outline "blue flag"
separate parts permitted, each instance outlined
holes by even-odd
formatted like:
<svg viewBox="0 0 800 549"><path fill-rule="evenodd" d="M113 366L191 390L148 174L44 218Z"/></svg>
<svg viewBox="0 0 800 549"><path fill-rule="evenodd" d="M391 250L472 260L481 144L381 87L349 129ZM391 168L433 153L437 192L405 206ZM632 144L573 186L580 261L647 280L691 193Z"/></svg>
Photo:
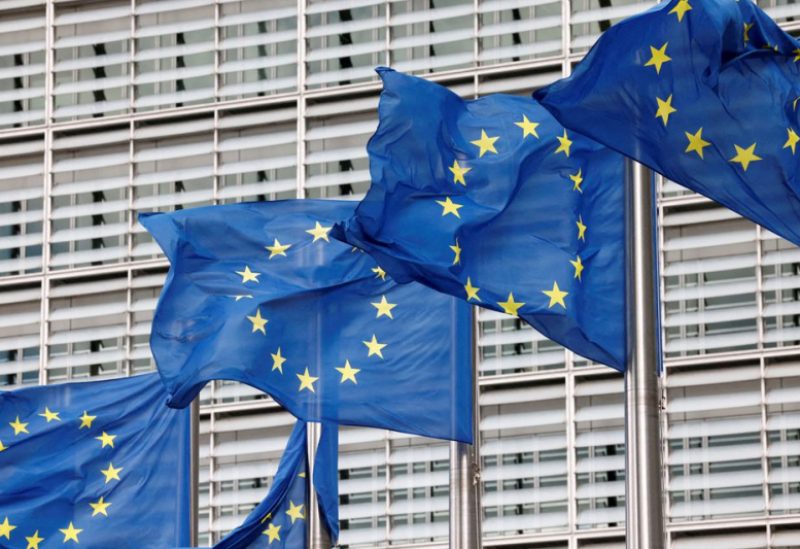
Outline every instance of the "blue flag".
<svg viewBox="0 0 800 549"><path fill-rule="evenodd" d="M190 209L168 214L141 215L140 221L154 236L172 263L152 324L151 347L174 407L187 405L210 379L236 379L266 392L300 419L384 428L427 436L465 441L471 441L471 315L467 305L417 284L397 285L370 257L328 236L332 226L353 214L353 202L293 200Z"/></svg>
<svg viewBox="0 0 800 549"><path fill-rule="evenodd" d="M244 523L215 545L213 549L303 549L307 547L307 518L310 486L305 422L299 419L292 433L267 496L248 516ZM338 469L337 465L338 447L338 433L336 425L323 424L315 461L313 483L317 491L321 517L334 545L338 536Z"/></svg>
<svg viewBox="0 0 800 549"><path fill-rule="evenodd" d="M39 549L50 547L117 547L121 548L172 547L189 544L190 432L188 410L172 410L165 405L166 395L159 377L155 373L129 378L28 388L0 393L0 517L0 547Z"/></svg>
<svg viewBox="0 0 800 549"><path fill-rule="evenodd" d="M573 75L533 94L564 125L632 157L677 182L708 197L800 245L800 182L797 177L800 137L797 106L800 95L800 45L749 0L673 0L621 22L609 29L575 70Z"/></svg>
<svg viewBox="0 0 800 549"><path fill-rule="evenodd" d="M400 282L414 280L481 306L519 316L549 338L586 357L624 371L625 366L624 309L624 218L621 156L560 126L543 108L529 98L495 95L468 102L437 84L386 69L377 70L385 83L379 106L379 128L368 144L372 185L353 218L345 224L343 238L369 252L390 275Z"/></svg>

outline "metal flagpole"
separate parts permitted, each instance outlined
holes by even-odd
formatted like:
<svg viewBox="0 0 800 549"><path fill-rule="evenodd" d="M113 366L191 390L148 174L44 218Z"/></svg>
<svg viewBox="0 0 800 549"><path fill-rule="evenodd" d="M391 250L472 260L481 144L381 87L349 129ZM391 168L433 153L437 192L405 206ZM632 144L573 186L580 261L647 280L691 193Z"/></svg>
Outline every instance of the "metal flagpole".
<svg viewBox="0 0 800 549"><path fill-rule="evenodd" d="M626 548L631 549L664 549L664 532L661 473L659 421L658 357L656 312L654 235L653 230L654 195L650 169L630 159L626 159L625 176L627 248L626 253L626 295L628 351L629 357L625 379L626 492Z"/></svg>
<svg viewBox="0 0 800 549"><path fill-rule="evenodd" d="M477 321L474 306L472 312L472 335L470 339L472 362L473 439L473 445L457 442L450 442L450 537L450 549L481 549L481 520L482 516L480 501L480 445L477 360L475 349L475 336L477 329Z"/></svg>
<svg viewBox="0 0 800 549"><path fill-rule="evenodd" d="M193 548L198 546L199 523L199 502L198 498L199 476L199 424L200 396L198 395L192 402L190 406L190 479L189 502L190 515L189 522L190 541Z"/></svg>
<svg viewBox="0 0 800 549"><path fill-rule="evenodd" d="M307 524L306 522L308 543L307 547L310 549L330 549L331 545L330 536L322 520L318 502L317 495L313 487L313 483L314 463L317 449L321 435L322 425L317 422L307 422L307 447L308 463L307 480L309 484L309 495L307 509Z"/></svg>

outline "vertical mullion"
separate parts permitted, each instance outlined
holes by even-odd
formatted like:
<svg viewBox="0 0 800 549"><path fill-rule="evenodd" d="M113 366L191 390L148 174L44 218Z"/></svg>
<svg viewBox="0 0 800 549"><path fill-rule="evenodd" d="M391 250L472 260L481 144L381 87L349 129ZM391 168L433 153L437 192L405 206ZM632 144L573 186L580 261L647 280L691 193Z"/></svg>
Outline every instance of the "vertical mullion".
<svg viewBox="0 0 800 549"><path fill-rule="evenodd" d="M298 37L297 46L297 100L296 104L297 112L297 158L296 175L297 181L296 194L297 198L303 198L306 178L305 162L306 152L306 99L305 95L306 47L306 17L305 12L306 0L297 0L297 33Z"/></svg>
<svg viewBox="0 0 800 549"><path fill-rule="evenodd" d="M221 31L220 26L220 5L219 0L214 0L214 25L213 29L214 43L213 61L214 65L213 91L214 103L221 101L221 96L220 92L222 87L221 82L222 76L220 73L220 59L221 55L220 44L221 44L220 35Z"/></svg>
<svg viewBox="0 0 800 549"><path fill-rule="evenodd" d="M384 484L386 492L384 509L385 507L385 534L384 534L387 546L390 542L392 529L391 528L392 507L391 496L391 465L392 449L390 433L389 431L384 431L385 466L386 468L386 472Z"/></svg>
<svg viewBox="0 0 800 549"><path fill-rule="evenodd" d="M131 4L129 55L129 65L128 69L129 75L129 96L128 101L129 105L128 112L132 114L135 112L135 100L136 88L135 84L136 70L136 32L137 28L136 9L136 0L130 0Z"/></svg>
<svg viewBox="0 0 800 549"><path fill-rule="evenodd" d="M562 32L562 75L566 77L571 74L570 52L571 36L571 29L570 25L571 19L571 0L561 0Z"/></svg>
<svg viewBox="0 0 800 549"><path fill-rule="evenodd" d="M760 431L761 453L762 485L762 493L764 500L764 516L768 518L770 506L769 481L769 457L768 452L769 446L768 439L766 382L767 382L766 371L766 361L762 354L759 360L760 376L760 412L761 426Z"/></svg>
<svg viewBox="0 0 800 549"><path fill-rule="evenodd" d="M578 531L577 524L577 504L576 453L577 449L576 442L575 409L575 372L568 371L564 376L565 389L566 435L567 467L567 486L568 498L567 507L568 519L569 545L570 549L575 549L575 535Z"/></svg>

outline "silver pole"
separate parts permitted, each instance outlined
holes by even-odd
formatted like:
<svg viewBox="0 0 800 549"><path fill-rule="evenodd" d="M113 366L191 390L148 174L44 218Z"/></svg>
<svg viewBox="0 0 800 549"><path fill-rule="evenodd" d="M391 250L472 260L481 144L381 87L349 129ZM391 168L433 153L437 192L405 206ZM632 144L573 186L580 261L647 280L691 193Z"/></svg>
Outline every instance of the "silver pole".
<svg viewBox="0 0 800 549"><path fill-rule="evenodd" d="M330 549L332 545L328 531L322 520L316 493L313 486L314 461L321 434L321 424L316 422L307 422L307 443L308 463L307 480L309 483L309 495L307 513L307 524L306 522L308 543L307 547L310 549Z"/></svg>
<svg viewBox="0 0 800 549"><path fill-rule="evenodd" d="M198 395L192 402L190 406L190 481L189 501L190 515L189 521L190 541L193 547L198 546L199 532L199 501L198 497L199 477L199 436L200 396Z"/></svg>
<svg viewBox="0 0 800 549"><path fill-rule="evenodd" d="M473 437L473 445L457 442L450 442L450 503L449 536L451 549L481 549L481 525L482 513L480 501L480 445L477 360L475 350L475 335L477 327L474 306L472 312L472 330L473 336L470 341L472 360Z"/></svg>
<svg viewBox="0 0 800 549"><path fill-rule="evenodd" d="M625 177L627 246L626 257L627 339L629 357L625 379L626 490L626 545L628 549L663 549L665 540L662 497L659 424L659 393L657 367L658 360L655 277L655 263L653 224L654 200L651 170L627 158Z"/></svg>

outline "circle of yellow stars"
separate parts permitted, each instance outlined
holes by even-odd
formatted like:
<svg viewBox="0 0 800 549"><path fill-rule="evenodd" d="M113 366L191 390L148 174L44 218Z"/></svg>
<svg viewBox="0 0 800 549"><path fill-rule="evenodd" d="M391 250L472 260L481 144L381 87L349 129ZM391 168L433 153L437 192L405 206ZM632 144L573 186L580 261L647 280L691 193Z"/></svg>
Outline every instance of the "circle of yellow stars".
<svg viewBox="0 0 800 549"><path fill-rule="evenodd" d="M737 166L745 175L753 164L764 159L757 153L758 143L754 142L734 143L730 156L724 159ZM705 160L705 149L715 144L704 132L704 127L697 126L692 128L685 128L682 132L686 140L685 153L699 160ZM643 66L653 68L658 78L665 65L674 61L669 52L669 42L649 44L649 57ZM660 119L665 129L670 123L670 116L679 112L680 104L673 104L673 94L669 94L665 97L655 97L656 106L655 117ZM675 16L676 24L681 25L693 8L689 0L677 0L666 14ZM795 128L789 127L779 130L786 133L782 149L788 149L795 155L800 136ZM742 42L745 46L752 41L750 33L756 23L744 21L742 31ZM793 63L800 61L800 48L796 48L790 53L794 54ZM780 52L779 47L766 44L764 48ZM793 109L796 109L798 97L792 103Z"/></svg>
<svg viewBox="0 0 800 549"><path fill-rule="evenodd" d="M80 542L80 534L85 530L76 526L71 520L66 527L57 529L63 536L62 543L74 542L77 546ZM108 509L113 503L105 500L106 495L102 495L95 501L89 501L88 504L92 511L90 519L100 515L109 517ZM116 467L109 460L107 468L99 471L105 479L104 485L121 480L120 473L124 467ZM23 435L31 434L29 429L30 421L23 422L18 414L13 421L7 423L12 428L14 439ZM115 442L119 436L102 430L99 436L94 437L99 443L100 452L105 448L116 449ZM19 527L12 523L10 516L4 516L0 526L0 538L12 541L12 533ZM52 410L47 405L42 412L35 414L44 419L47 425L53 422L64 423L59 411ZM47 539L40 534L40 530L36 529L31 535L23 536L27 544L26 549L39 549L40 544ZM84 410L82 415L76 418L80 422L78 426L79 431L84 429L91 430L97 417ZM8 451L13 448L14 444L7 446L0 439L0 452Z"/></svg>
<svg viewBox="0 0 800 549"><path fill-rule="evenodd" d="M333 368L339 375L341 384L358 384L358 374L362 372L362 368L354 367L349 358L345 358L344 364ZM266 336L269 319L265 316L260 307L256 307L254 313L245 316L249 323L251 333ZM386 295L380 295L379 299L370 303L375 310L376 320L384 318L393 320L396 303L392 303ZM308 367L304 367L301 373L294 373L298 383L297 392L307 391L316 394L316 384L321 377L312 375ZM235 270L234 274L243 286L260 284L262 273L255 271L251 265L243 264L240 270ZM374 357L384 359L383 351L389 344L382 342L374 332L370 339L362 341L366 348L367 358ZM314 226L304 231L312 237L311 245L319 242L330 242L329 235L332 226L325 226L319 221L315 221ZM279 345L274 352L270 352L271 363L271 371L284 376L284 365L291 362ZM274 237L272 246L264 246L269 251L268 260L290 254L293 243L281 243L278 237ZM465 184L464 175L469 172L470 168L460 166L456 160L451 168L455 181ZM370 269L377 279L385 281L387 274L379 265ZM113 440L104 433L98 438L104 446L113 446ZM453 208L452 213L457 216L460 205L442 202ZM253 298L251 294L230 296L238 300L245 298ZM528 130L535 134L536 124L528 122ZM493 141L489 137L486 142L487 151L491 151ZM456 254L461 253L457 242L451 247ZM272 536L278 536L280 525L272 529Z"/></svg>
<svg viewBox="0 0 800 549"><path fill-rule="evenodd" d="M485 128L481 128L479 138L469 142L476 147L477 158L481 159L488 154L501 154L503 141L500 136L489 134ZM458 158L452 160L452 165L448 166L453 184L468 187L470 174L473 168L466 159ZM562 290L557 281L553 281L552 287L542 289L547 309L556 308L567 310L567 291ZM440 200L434 200L441 208L441 218L452 216L457 219L462 219L462 213L469 210L469 204L457 200L450 196L445 196ZM522 131L521 139L541 139L538 129L540 123L533 120L524 112L521 119L513 123ZM526 303L517 299L512 291L508 293L505 300L497 302L498 308L509 315L517 316ZM554 136L556 144L552 154L559 155L563 154L567 159L571 155L573 142L567 130L563 129L561 135ZM481 288L473 282L471 276L467 276L464 286L467 302L483 303L480 294ZM576 172L568 174L574 192L583 194L584 173L582 167L578 167ZM465 250L457 237L449 247L452 254L452 266L462 265L462 260ZM588 227L581 214L575 222L575 237L578 242L586 242ZM569 261L573 269L573 278L581 282L585 265L579 254ZM669 115L675 109L671 106L672 96L664 100L659 99L659 116L667 123ZM369 350L369 356L377 355L382 358L381 351L382 347L373 334L372 341L363 341ZM658 63L657 72L665 61L658 57L652 64Z"/></svg>

